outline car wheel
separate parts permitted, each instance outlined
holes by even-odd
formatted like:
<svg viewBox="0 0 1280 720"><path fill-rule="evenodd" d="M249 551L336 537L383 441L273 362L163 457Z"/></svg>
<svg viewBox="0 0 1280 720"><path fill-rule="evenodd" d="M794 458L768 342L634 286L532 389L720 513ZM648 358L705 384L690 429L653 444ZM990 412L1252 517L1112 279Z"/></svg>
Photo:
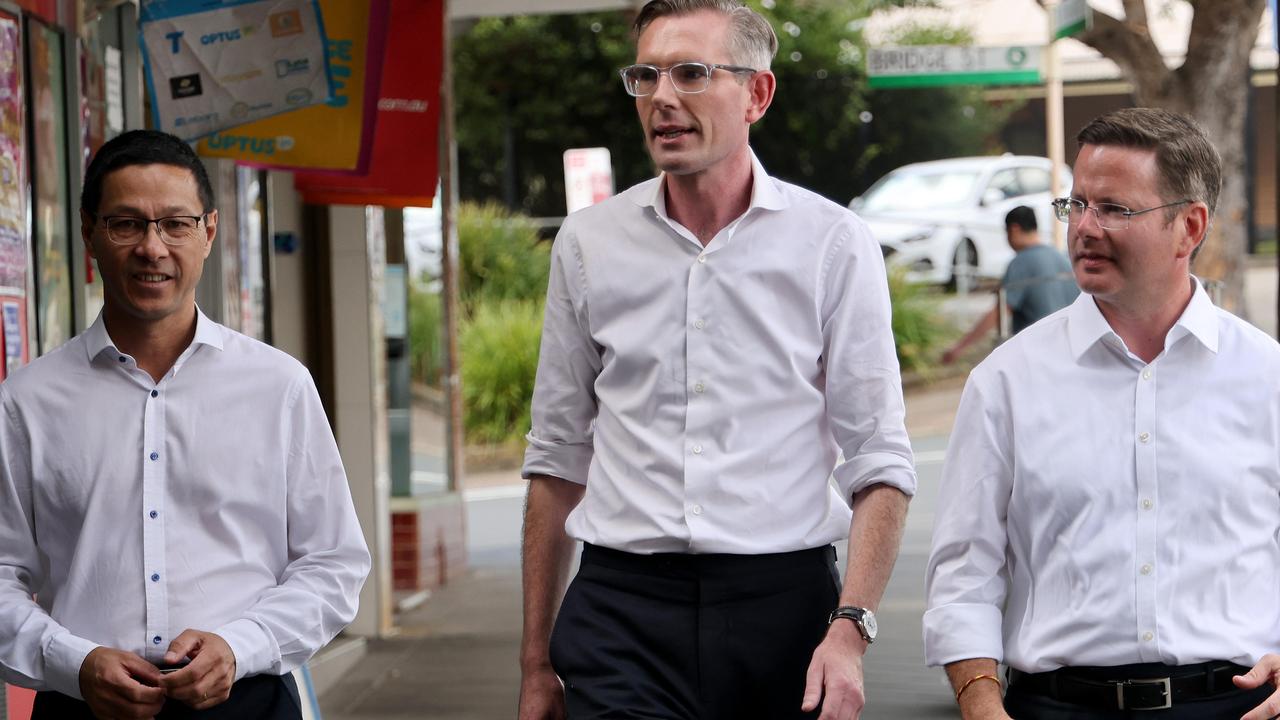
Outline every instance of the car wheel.
<svg viewBox="0 0 1280 720"><path fill-rule="evenodd" d="M963 239L955 249L948 288L958 294L968 293L976 287L978 276L978 256L976 248L970 239Z"/></svg>

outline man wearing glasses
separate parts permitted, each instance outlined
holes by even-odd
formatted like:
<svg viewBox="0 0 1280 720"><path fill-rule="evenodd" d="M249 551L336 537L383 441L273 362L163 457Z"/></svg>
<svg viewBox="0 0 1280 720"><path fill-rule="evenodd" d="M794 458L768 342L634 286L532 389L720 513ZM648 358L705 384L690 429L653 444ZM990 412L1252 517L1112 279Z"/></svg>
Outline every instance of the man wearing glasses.
<svg viewBox="0 0 1280 720"><path fill-rule="evenodd" d="M555 242L525 475L530 481L525 520L521 718L816 718L857 718L863 705L861 658L877 632L873 613L892 568L915 479L890 323L890 306L881 251L862 223L846 209L767 175L748 146L748 131L772 101L776 80L768 68L778 43L766 20L733 0L654 0L637 14L637 64L621 70L624 89L634 97L647 149L662 175L568 218ZM841 586L832 544L850 535L846 578ZM584 542L579 571L560 603L576 540Z"/></svg>
<svg viewBox="0 0 1280 720"><path fill-rule="evenodd" d="M170 134L135 130L105 143L87 169L82 198L82 238L103 279L106 304L90 329L10 376L0 388L0 675L10 682L38 690L33 718L68 720L95 718L301 718L297 689L288 675L351 621L370 562L330 427L307 369L284 354L210 321L195 305L195 289L216 234L218 217L206 171L189 146Z"/></svg>
<svg viewBox="0 0 1280 720"><path fill-rule="evenodd" d="M1080 131L1072 195L1054 202L1057 218L1067 223L1070 260L1082 294L1071 306L1016 335L973 371L964 390L944 470L929 565L924 637L928 663L946 666L964 718L1035 720L1159 718L1268 718L1280 712L1280 698L1273 694L1280 661L1273 653L1280 641L1280 397L1280 347L1264 333L1214 305L1188 269L1210 226L1221 184L1221 159L1200 128L1180 114L1138 107L1097 117ZM1006 679L997 674L997 662L1009 667Z"/></svg>

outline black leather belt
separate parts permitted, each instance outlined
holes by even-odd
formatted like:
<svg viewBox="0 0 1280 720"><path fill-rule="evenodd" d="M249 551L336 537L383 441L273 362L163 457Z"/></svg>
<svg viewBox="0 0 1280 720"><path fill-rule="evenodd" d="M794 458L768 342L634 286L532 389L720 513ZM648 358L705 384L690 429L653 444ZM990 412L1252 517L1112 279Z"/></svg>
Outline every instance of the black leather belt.
<svg viewBox="0 0 1280 720"><path fill-rule="evenodd" d="M1098 709L1119 710L1148 710L1165 709L1177 704L1239 691L1232 682L1232 676L1247 673L1249 668L1223 662L1214 662L1187 666L1166 666L1162 669L1168 675L1160 677L1128 677L1126 671L1134 667L1080 669L1066 668L1044 673L1026 673L1013 669L1009 670L1009 689L1046 696L1059 701ZM1161 669L1160 665L1152 665L1141 669ZM1134 675L1147 675L1147 672L1135 672ZM1108 670L1118 671L1108 674Z"/></svg>

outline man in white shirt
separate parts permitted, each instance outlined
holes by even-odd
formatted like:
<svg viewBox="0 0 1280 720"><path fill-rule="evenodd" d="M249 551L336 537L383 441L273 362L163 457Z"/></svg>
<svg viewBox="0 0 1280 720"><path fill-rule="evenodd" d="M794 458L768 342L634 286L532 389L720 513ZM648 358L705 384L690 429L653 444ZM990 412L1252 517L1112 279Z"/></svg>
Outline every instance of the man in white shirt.
<svg viewBox="0 0 1280 720"><path fill-rule="evenodd" d="M555 243L529 443L523 473L530 481L525 520L521 718L771 718L857 718L863 706L861 658L876 631L873 612L892 568L915 475L908 442L882 254L863 223L846 209L767 175L748 147L748 131L772 101L776 80L768 68L778 43L766 20L733 0L654 0L639 11L637 64L621 71L625 89L634 96L648 151L663 174L567 219ZM840 585L832 544L849 534L846 581ZM580 569L560 604L576 540L584 542Z"/></svg>
<svg viewBox="0 0 1280 720"><path fill-rule="evenodd" d="M82 198L82 238L103 279L106 304L90 329L10 376L0 388L0 675L11 683L37 689L34 719L143 718L301 718L297 689L289 675L351 621L370 562L334 439L307 369L283 353L212 322L195 307L195 290L218 228L211 187L202 164L185 142L156 131L130 131L106 143L89 163Z"/></svg>
<svg viewBox="0 0 1280 720"><path fill-rule="evenodd" d="M1071 197L1054 201L1057 217L1067 223L1070 258L1082 295L1072 304L1013 337L971 373L961 401L944 471L929 565L924 637L928 663L945 665L964 717L1029 720L1267 718L1280 711L1273 687L1280 664L1272 653L1280 642L1280 544L1280 347L1262 332L1214 305L1188 268L1210 225L1221 183L1220 157L1199 127L1179 114L1138 107L1097 117L1080 131ZM997 662L1008 665L1010 686L1002 701Z"/></svg>

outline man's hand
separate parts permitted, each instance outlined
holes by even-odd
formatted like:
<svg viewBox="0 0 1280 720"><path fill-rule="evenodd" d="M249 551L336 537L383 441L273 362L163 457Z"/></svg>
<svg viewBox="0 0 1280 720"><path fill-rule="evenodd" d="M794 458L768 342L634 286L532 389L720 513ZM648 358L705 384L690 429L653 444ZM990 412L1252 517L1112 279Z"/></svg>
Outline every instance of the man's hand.
<svg viewBox="0 0 1280 720"><path fill-rule="evenodd" d="M1255 689L1268 682L1275 686L1280 686L1280 655L1272 654L1267 654L1246 674L1232 677L1234 684L1240 689ZM1270 695L1267 700L1242 717L1241 720L1266 720L1280 714L1280 689Z"/></svg>
<svg viewBox="0 0 1280 720"><path fill-rule="evenodd" d="M87 655L79 670L79 683L81 694L96 717L124 720L148 720L159 713L165 701L165 693L158 687L162 676L156 667L135 654L106 647L98 647Z"/></svg>
<svg viewBox="0 0 1280 720"><path fill-rule="evenodd" d="M236 662L233 652L224 639L215 634L191 629L187 629L172 641L164 657L164 663L175 664L188 657L192 660L186 667L162 677L160 683L166 695L180 701L196 710L204 710L226 701L229 697L236 673Z"/></svg>
<svg viewBox="0 0 1280 720"><path fill-rule="evenodd" d="M536 670L523 672L520 690L518 720L564 720L566 716L563 685L549 665Z"/></svg>
<svg viewBox="0 0 1280 720"><path fill-rule="evenodd" d="M865 696L863 684L862 661L867 645L852 622L847 620L840 620L832 623L825 638L815 651L806 675L806 687L801 708L804 712L810 712L821 706L820 720L857 720L865 703Z"/></svg>

